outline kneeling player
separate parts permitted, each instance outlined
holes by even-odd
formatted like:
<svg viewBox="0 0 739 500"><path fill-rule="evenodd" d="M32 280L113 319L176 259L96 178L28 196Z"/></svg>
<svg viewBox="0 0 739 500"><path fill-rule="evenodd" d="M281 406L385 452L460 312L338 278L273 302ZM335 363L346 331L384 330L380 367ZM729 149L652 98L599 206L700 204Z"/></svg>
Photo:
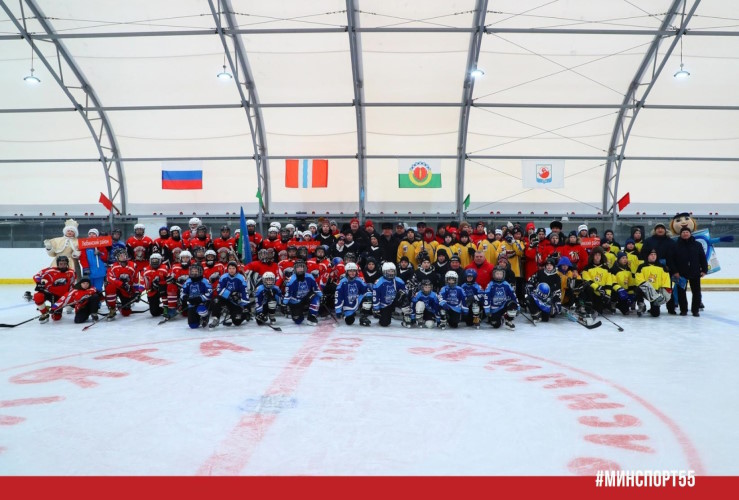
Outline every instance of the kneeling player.
<svg viewBox="0 0 739 500"><path fill-rule="evenodd" d="M181 294L181 300L183 304L187 302L187 312L188 324L192 330L207 325L208 307L212 293L212 288L209 282L203 279L203 268L198 264L194 264L189 267L189 278L182 287Z"/></svg>
<svg viewBox="0 0 739 500"><path fill-rule="evenodd" d="M278 303L282 297L282 293L276 283L276 278L273 272L267 271L262 275L261 283L257 288L255 293L256 297L256 321L259 326L267 323L274 324L276 321L275 316Z"/></svg>
<svg viewBox="0 0 739 500"><path fill-rule="evenodd" d="M350 262L345 265L345 276L340 281L335 293L335 312L337 316L343 316L346 324L351 325L355 322L357 310L361 307L360 316L360 325L365 326L370 326L371 322L368 317L371 311L372 305L371 291L367 285L362 279L358 277L358 267L356 263Z"/></svg>
<svg viewBox="0 0 739 500"><path fill-rule="evenodd" d="M312 276L306 273L307 269L306 262L299 260L295 262L293 275L288 282L285 288L285 295L282 302L289 307L290 314L293 320L296 324L300 324L305 318L307 311L307 319L306 323L311 326L317 325L317 316L322 294L317 284Z"/></svg>
<svg viewBox="0 0 739 500"><path fill-rule="evenodd" d="M465 278L465 282L461 286L465 294L465 303L469 311L463 318L467 326L474 326L479 329L484 300L485 293L477 282L477 271L474 269L467 269L464 274Z"/></svg>
<svg viewBox="0 0 739 500"><path fill-rule="evenodd" d="M506 270L501 266L496 266L493 271L492 275L492 279L484 293L484 308L489 322L493 328L499 328L503 322L506 327L511 330L515 329L514 320L519 309L517 298L512 286L505 280Z"/></svg>
<svg viewBox="0 0 739 500"><path fill-rule="evenodd" d="M462 316L468 314L469 310L466 304L466 294L462 287L458 286L458 276L457 272L451 270L446 273L445 278L446 285L442 287L439 293L440 311L440 328L445 329L448 325L452 328L457 328Z"/></svg>
<svg viewBox="0 0 739 500"><path fill-rule="evenodd" d="M402 325L409 328L414 324L427 328L432 328L440 323L440 313L441 309L439 296L433 290L433 286L431 280L427 279L423 279L420 284L420 289L411 300L411 318L410 322L403 321Z"/></svg>
<svg viewBox="0 0 739 500"><path fill-rule="evenodd" d="M91 279L85 275L75 286L74 289L62 297L55 303L51 307L52 316L59 314L64 307L73 305L75 312L74 323L85 323L91 316L93 321L98 321L99 298L97 291L91 284Z"/></svg>
<svg viewBox="0 0 739 500"><path fill-rule="evenodd" d="M539 321L548 322L549 318L554 316L559 312L561 296L561 279L557 273L556 268L557 260L553 257L547 258L543 269L531 276L527 285L527 299L528 309L532 312L532 317L535 322Z"/></svg>
<svg viewBox="0 0 739 500"><path fill-rule="evenodd" d="M74 271L69 268L69 258L66 256L59 256L56 260L56 267L50 267L42 270L37 274L33 278L36 284L35 293L33 299L40 313L39 322L44 323L48 322L50 314L50 308L47 301L53 304L72 289L76 275ZM52 312L52 318L55 322L61 319L61 309Z"/></svg>
<svg viewBox="0 0 739 500"><path fill-rule="evenodd" d="M379 322L380 326L386 327L390 325L393 311L400 306L404 317L403 321L411 322L411 311L404 281L396 276L396 269L394 264L390 262L385 262L382 266L382 270L383 276L376 281L372 289L373 297L373 312L379 314Z"/></svg>
<svg viewBox="0 0 739 500"><path fill-rule="evenodd" d="M238 327L245 320L250 321L250 314L247 308L248 304L248 300L247 285L244 276L238 273L238 262L232 261L227 264L227 273L218 279L217 287L211 310L211 314L212 318L208 326L212 329L216 327L220 323L223 310L225 308L230 316L231 322Z"/></svg>

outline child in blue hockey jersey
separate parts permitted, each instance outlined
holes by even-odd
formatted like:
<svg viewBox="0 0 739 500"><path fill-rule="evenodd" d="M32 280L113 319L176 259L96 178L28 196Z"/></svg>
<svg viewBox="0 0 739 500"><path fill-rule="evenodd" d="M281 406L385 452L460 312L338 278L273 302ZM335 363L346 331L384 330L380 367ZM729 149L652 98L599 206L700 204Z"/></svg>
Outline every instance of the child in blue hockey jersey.
<svg viewBox="0 0 739 500"><path fill-rule="evenodd" d="M358 277L358 266L355 262L350 262L345 265L345 275L340 281L335 293L335 311L337 316L343 315L346 325L352 325L355 321L357 311L361 305L360 320L360 325L365 326L370 326L371 322L368 317L371 311L372 305L372 293L369 287L362 279Z"/></svg>
<svg viewBox="0 0 739 500"><path fill-rule="evenodd" d="M513 287L505 280L506 274L506 269L501 266L496 266L493 271L492 275L492 279L484 293L484 309L490 323L495 329L500 328L502 321L508 329L516 329L513 321L519 309L519 305Z"/></svg>
<svg viewBox="0 0 739 500"><path fill-rule="evenodd" d="M180 295L180 302L187 305L187 314L189 327L195 329L207 325L208 308L212 294L212 288L208 280L203 280L203 268L198 264L193 264L189 270L189 278L183 285Z"/></svg>
<svg viewBox="0 0 739 500"><path fill-rule="evenodd" d="M477 271L474 269L466 269L464 273L465 281L461 286L465 294L465 300L469 311L463 318L467 326L471 326L480 327L481 313L483 309L484 297L484 291L477 282Z"/></svg>
<svg viewBox="0 0 739 500"><path fill-rule="evenodd" d="M288 282L285 287L285 294L283 298L283 303L289 307L290 314L293 320L296 324L300 324L305 318L307 310L307 319L306 323L311 326L317 325L317 316L322 294L314 278L310 275L306 273L307 267L305 261L299 260L293 265L294 273Z"/></svg>
<svg viewBox="0 0 739 500"><path fill-rule="evenodd" d="M373 311L379 314L380 317L379 322L380 326L386 327L390 325L392 314L397 306L403 309L404 320L410 321L410 309L404 281L396 277L396 270L395 265L391 262L385 262L382 266L382 270L383 276L375 282L372 290L373 296Z"/></svg>
<svg viewBox="0 0 739 500"><path fill-rule="evenodd" d="M282 299L282 294L278 286L276 286L276 277L274 273L267 271L262 276L261 283L257 288L255 292L256 302L256 314L255 318L258 325L264 324L268 322L273 325L276 321L275 316L278 302Z"/></svg>
<svg viewBox="0 0 739 500"><path fill-rule="evenodd" d="M230 320L234 325L239 326L244 320L248 321L251 319L248 307L248 299L247 284L243 275L238 273L238 263L235 261L230 261L227 265L227 273L220 277L216 290L216 295L211 308L211 320L208 326L211 329L217 327L221 320L221 316L225 307L230 316Z"/></svg>
<svg viewBox="0 0 739 500"><path fill-rule="evenodd" d="M439 314L441 310L439 296L433 290L433 285L430 279L423 279L420 284L420 289L412 299L411 304L411 322L403 321L402 325L409 328L414 324L418 324L422 327L431 328L439 324L440 318Z"/></svg>
<svg viewBox="0 0 739 500"><path fill-rule="evenodd" d="M441 308L440 313L441 318L440 323L440 328L445 329L448 325L453 328L457 328L462 316L468 314L469 310L466 304L466 294L462 287L457 285L458 279L458 272L451 270L445 274L445 281L446 285L442 287L439 293L439 300Z"/></svg>

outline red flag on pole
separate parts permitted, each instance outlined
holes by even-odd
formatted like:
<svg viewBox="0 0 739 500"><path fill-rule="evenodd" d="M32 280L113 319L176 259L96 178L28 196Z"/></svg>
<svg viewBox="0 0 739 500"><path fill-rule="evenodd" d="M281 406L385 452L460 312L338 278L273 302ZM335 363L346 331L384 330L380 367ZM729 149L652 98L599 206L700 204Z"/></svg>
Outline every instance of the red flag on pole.
<svg viewBox="0 0 739 500"><path fill-rule="evenodd" d="M100 195L99 202L106 208L110 211L113 209L113 205L111 200L109 199L101 192Z"/></svg>
<svg viewBox="0 0 739 500"><path fill-rule="evenodd" d="M622 198L618 200L617 204L618 206L618 210L621 211L630 203L630 193L627 192Z"/></svg>

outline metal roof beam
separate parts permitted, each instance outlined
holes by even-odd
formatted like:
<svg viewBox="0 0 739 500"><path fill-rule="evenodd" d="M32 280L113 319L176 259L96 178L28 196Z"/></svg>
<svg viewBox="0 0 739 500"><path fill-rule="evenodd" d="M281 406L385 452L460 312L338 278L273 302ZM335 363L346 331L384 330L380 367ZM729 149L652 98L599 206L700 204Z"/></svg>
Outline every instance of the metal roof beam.
<svg viewBox="0 0 739 500"><path fill-rule="evenodd" d="M625 151L631 131L638 115L670 56L686 29L701 0L695 0L687 16L684 9L688 0L673 0L671 5L661 25L661 30L667 29L680 14L682 4L682 19L680 25L667 50L662 57L661 62L657 65L659 48L664 37L658 35L652 42L633 78L623 101L624 105L630 104L635 105L633 108L623 109L619 112L614 126L608 150L608 158L604 175L602 205L603 214L610 213L615 223L617 216L618 187L622 164L625 158ZM644 82L645 77L649 79L648 84ZM641 89L641 96L637 95Z"/></svg>
<svg viewBox="0 0 739 500"><path fill-rule="evenodd" d="M25 18L20 23L4 0L0 0L0 6L47 69L54 80L70 101L85 123L95 144L99 156L97 159L103 166L108 197L116 207L125 215L127 202L125 179L117 141L110 122L104 110L87 113L80 101L91 102L95 108L103 108L92 84L87 80L62 41L56 39L52 41L56 50L57 64L53 65L34 43L25 26ZM47 18L33 0L21 0L21 10L24 2L46 34L54 34L54 30ZM61 70L61 60L65 61L75 80L75 85L66 85ZM72 91L84 93L81 100L76 98ZM113 223L113 214L111 210L109 223Z"/></svg>
<svg viewBox="0 0 739 500"><path fill-rule="evenodd" d="M359 8L356 0L346 0L346 5L352 74L354 97L353 105L355 109L357 134L358 189L359 207L358 213L360 222L364 223L366 186L367 182L366 167L366 119L364 111L363 67L361 37L358 31L360 29Z"/></svg>
<svg viewBox="0 0 739 500"><path fill-rule="evenodd" d="M262 196L262 203L258 204L258 218L260 230L262 229L264 211L268 211L270 198L268 162L266 158L267 150L263 117L261 111L258 107L259 99L256 87L248 61L246 52L239 36L231 36L234 49L234 55L231 54L226 36L226 28L222 26L221 15L225 18L229 32L233 32L237 26L230 0L218 0L218 9L212 0L208 0L212 14L217 26L217 33L221 40L241 101L241 105L245 110L251 136L254 156L256 163L258 189ZM248 96L244 91L245 86Z"/></svg>
<svg viewBox="0 0 739 500"><path fill-rule="evenodd" d="M463 219L464 183L466 160L466 148L469 119L475 80L471 72L477 68L482 38L485 32L485 22L487 10L488 0L477 0L473 21L473 31L470 38L467 61L465 68L465 72L459 122L457 148L457 183L455 197L457 215L460 221Z"/></svg>
<svg viewBox="0 0 739 500"><path fill-rule="evenodd" d="M671 36L676 34L673 29L629 29L565 28L517 28L487 27L483 30L488 34L526 34L549 35L591 35L614 36ZM218 35L218 29L205 29L150 31L62 33L32 34L33 39L44 40L106 38L157 37L190 36L203 36ZM342 33L348 32L348 26L338 26L319 28L289 28L261 29L237 28L224 30L224 34L230 36L240 34L249 35ZM477 28L448 27L366 27L355 30L360 33L475 33ZM691 36L728 37L739 36L739 31L715 30L692 30L685 34ZM24 37L19 35L1 35L0 40L16 40Z"/></svg>
<svg viewBox="0 0 739 500"><path fill-rule="evenodd" d="M533 155L467 155L467 159L474 160L509 160L532 159L536 160L553 159L587 161L607 161L610 156L562 155L549 155L545 156ZM254 160L255 156L191 156L189 157L123 157L119 159L123 162L151 162L174 161L227 161ZM739 162L739 157L668 156L624 156L623 161L669 161L702 162ZM99 162L99 158L6 158L0 160L0 164L57 163L84 163ZM415 159L420 157L435 159L457 159L456 155L421 154L417 155L379 155L366 155L366 159ZM356 155L272 155L264 158L277 160L290 159L308 159L320 157L326 159L356 159Z"/></svg>
<svg viewBox="0 0 739 500"><path fill-rule="evenodd" d="M245 107L240 104L186 104L182 105L152 105L106 106L102 107L88 106L81 109L86 112L117 112L140 111L168 111L214 109L239 109ZM474 108L520 108L543 109L633 109L639 105L634 103L624 104L557 103L477 103L473 102L469 105ZM739 105L662 104L652 105L643 104L642 109L667 110L710 111L739 111ZM356 106L353 102L339 103L299 103L261 103L257 106L251 102L251 107L270 108L329 108L352 107ZM461 102L380 102L370 103L364 102L361 107L463 107ZM0 114L27 113L44 113L75 112L79 109L72 107L54 107L52 108L12 108L0 109Z"/></svg>

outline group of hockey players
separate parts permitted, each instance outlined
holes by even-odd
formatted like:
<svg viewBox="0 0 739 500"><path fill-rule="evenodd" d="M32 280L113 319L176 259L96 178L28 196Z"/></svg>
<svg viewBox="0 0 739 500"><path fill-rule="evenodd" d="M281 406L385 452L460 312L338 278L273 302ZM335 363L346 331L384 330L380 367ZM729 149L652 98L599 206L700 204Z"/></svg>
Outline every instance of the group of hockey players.
<svg viewBox="0 0 739 500"><path fill-rule="evenodd" d="M162 227L156 240L145 235L144 225L136 224L133 235L123 242L120 229L111 231L112 247L85 250L80 257L82 276L78 278L68 258L60 255L54 265L35 275L36 291L32 298L38 306L41 322L61 319L63 308L74 308L76 324L131 315L134 303L145 301L151 315L167 321L183 315L191 328L241 324L254 319L258 325L274 326L278 311L298 323L317 324L319 317L329 315L350 324L389 326L394 318L404 327L439 328L480 327L485 321L495 328L515 329L514 321L519 314L535 324L562 315L587 327L595 326L597 314L613 312L659 315L662 304L674 313L670 267L676 268L663 224L656 225L653 237L644 239L642 227L635 227L623 247L615 241L613 231L606 231L598 245L585 247L581 239L594 236L585 224L565 235L560 221L553 221L548 228L511 224L488 228L480 221L474 228L466 223L439 224L436 231L420 222L416 228L384 223L379 233L369 219L362 228L355 218L340 231L334 221L322 220L301 231L292 224L272 223L264 237L256 231L256 221L247 221L248 241L255 260L242 263L236 251L240 235L224 225L216 237L195 216L184 233L179 226ZM89 270L101 268L94 261L102 262L104 276ZM107 306L106 314L98 314L102 302ZM87 235L96 236L100 233L92 228Z"/></svg>

